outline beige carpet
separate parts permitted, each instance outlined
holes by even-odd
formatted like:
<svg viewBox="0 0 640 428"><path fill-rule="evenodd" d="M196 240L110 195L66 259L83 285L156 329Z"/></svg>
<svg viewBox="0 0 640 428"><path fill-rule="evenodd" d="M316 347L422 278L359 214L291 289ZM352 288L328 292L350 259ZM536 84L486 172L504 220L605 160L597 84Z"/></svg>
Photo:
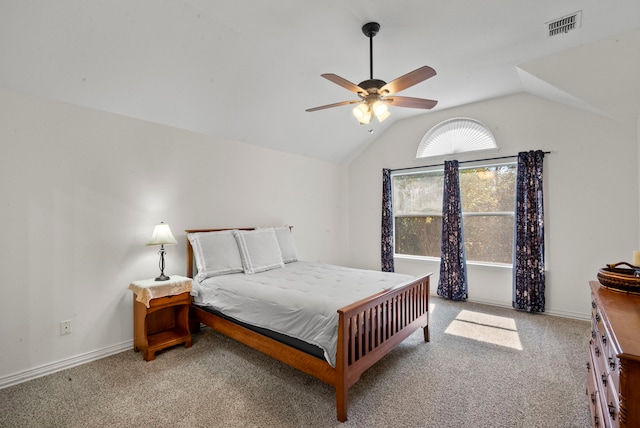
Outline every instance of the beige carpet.
<svg viewBox="0 0 640 428"><path fill-rule="evenodd" d="M178 427L382 427L589 427L590 419L585 388L587 349L590 327L588 322L543 315L534 315L478 304L452 302L432 297L431 342L425 344L420 330L363 375L349 391L349 420L341 425L336 419L333 388L208 329L194 335L193 348L175 347L158 353L155 361L146 362L132 350L41 378L0 390L0 427L122 427L145 426Z"/></svg>

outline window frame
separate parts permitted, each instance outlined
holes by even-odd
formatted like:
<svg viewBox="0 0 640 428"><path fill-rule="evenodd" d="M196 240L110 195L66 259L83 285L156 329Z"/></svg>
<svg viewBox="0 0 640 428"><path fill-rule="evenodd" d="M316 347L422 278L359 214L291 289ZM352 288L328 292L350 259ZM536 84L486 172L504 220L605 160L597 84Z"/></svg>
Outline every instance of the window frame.
<svg viewBox="0 0 640 428"><path fill-rule="evenodd" d="M412 260L441 261L441 257L427 256L407 254L397 254L395 242L396 236L396 217L420 217L416 215L394 215L395 204L392 204L392 217L394 238L393 241L393 258ZM394 189L394 180L396 176L402 176L432 172L440 172L444 173L444 169L443 165L438 165L437 167L433 166L421 168L411 168L411 171L399 169L391 172L391 177L392 189ZM488 215L498 217L506 216L512 217L515 225L515 185L514 188L514 211L478 212L465 212L463 207L462 217L484 216ZM507 165L515 167L517 175L517 161L512 161L496 163L476 163L473 161L468 161L475 164L469 166L459 167L459 172L468 169L472 169L498 167ZM486 267L503 269L505 268L512 269L512 263L505 263L482 261L475 260L471 261L467 260L467 264ZM425 214L424 217L442 217L442 212L435 214ZM513 180L517 180L517 176Z"/></svg>

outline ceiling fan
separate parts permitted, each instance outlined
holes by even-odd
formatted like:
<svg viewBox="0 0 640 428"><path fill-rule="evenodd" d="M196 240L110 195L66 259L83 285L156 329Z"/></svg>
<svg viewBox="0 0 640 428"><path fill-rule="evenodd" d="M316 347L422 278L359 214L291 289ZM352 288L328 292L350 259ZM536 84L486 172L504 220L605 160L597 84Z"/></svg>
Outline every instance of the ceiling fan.
<svg viewBox="0 0 640 428"><path fill-rule="evenodd" d="M410 72L388 83L378 79L373 79L373 37L379 32L380 26L377 22L369 22L362 27L362 31L370 42L370 78L357 85L335 74L328 73L321 76L340 86L357 94L360 99L340 102L307 109L308 112L346 105L358 104L353 110L353 114L361 124L369 124L374 114L380 123L390 115L388 105L403 107L426 109L432 109L438 102L433 100L392 95L432 77L437 73L432 67L424 66Z"/></svg>

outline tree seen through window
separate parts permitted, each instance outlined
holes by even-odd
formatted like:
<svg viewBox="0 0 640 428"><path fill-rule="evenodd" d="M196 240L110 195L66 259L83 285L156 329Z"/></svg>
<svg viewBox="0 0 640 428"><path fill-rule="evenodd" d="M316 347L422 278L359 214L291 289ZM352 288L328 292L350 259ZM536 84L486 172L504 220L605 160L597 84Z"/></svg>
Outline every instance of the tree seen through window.
<svg viewBox="0 0 640 428"><path fill-rule="evenodd" d="M460 180L466 255L468 261L511 264L513 247L513 233L516 163L503 164L460 169ZM394 222L395 254L435 257L440 258L442 219L443 170L414 173L393 174L393 200Z"/></svg>

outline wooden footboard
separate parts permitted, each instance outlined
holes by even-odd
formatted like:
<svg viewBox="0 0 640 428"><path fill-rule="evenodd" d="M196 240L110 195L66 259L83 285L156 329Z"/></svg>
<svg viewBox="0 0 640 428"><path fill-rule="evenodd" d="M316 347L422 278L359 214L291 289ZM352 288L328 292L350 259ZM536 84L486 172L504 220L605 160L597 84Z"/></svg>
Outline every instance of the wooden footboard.
<svg viewBox="0 0 640 428"><path fill-rule="evenodd" d="M339 309L338 341L336 367L336 399L338 420L343 421L347 420L348 388L360 378L361 374L419 328L423 328L424 341L429 341L428 313L429 309L429 274L410 283L367 298L343 308Z"/></svg>
<svg viewBox="0 0 640 428"><path fill-rule="evenodd" d="M429 342L428 312L429 308L429 274L410 282L361 300L338 310L338 338L335 368L325 361L206 311L192 304L190 314L196 325L204 323L213 329L335 387L337 415L338 421L346 421L348 409L348 390L360 377L362 373L418 329L423 328L424 341ZM187 239L187 275L193 277L193 251ZM215 231L224 229L186 230L189 232Z"/></svg>

